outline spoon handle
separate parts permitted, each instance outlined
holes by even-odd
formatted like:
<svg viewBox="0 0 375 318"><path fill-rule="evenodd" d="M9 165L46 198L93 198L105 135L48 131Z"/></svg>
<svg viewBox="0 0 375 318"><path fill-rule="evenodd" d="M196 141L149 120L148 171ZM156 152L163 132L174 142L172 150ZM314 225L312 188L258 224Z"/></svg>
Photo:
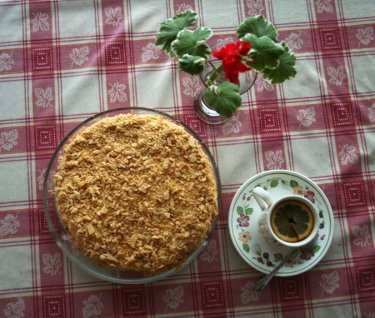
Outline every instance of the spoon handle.
<svg viewBox="0 0 375 318"><path fill-rule="evenodd" d="M274 276L289 259L297 254L297 252L299 251L295 250L293 252L284 257L284 259L280 262L278 264L271 272L256 282L256 283L253 288L256 292L261 292L268 284Z"/></svg>

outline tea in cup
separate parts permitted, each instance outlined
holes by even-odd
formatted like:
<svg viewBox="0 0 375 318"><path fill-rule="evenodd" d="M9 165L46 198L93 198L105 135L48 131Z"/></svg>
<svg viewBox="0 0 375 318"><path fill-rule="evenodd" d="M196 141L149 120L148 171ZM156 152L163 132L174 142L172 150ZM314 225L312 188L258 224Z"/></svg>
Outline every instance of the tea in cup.
<svg viewBox="0 0 375 318"><path fill-rule="evenodd" d="M253 191L253 195L262 211L258 219L258 231L269 241L290 247L300 247L305 246L310 243L316 238L319 226L319 218L318 213L314 205L307 199L298 195L289 195L277 200L272 198L270 193L260 187L256 187Z"/></svg>

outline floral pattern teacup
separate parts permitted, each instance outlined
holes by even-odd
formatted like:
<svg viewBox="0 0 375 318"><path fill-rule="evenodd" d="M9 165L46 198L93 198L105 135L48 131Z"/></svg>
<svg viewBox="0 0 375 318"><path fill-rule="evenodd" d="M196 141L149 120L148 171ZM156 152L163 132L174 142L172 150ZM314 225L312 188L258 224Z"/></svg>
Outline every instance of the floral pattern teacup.
<svg viewBox="0 0 375 318"><path fill-rule="evenodd" d="M319 216L317 211L311 201L304 197L299 195L288 195L276 200L272 196L272 195L261 187L256 187L253 191L253 196L260 207L262 211L258 218L258 231L265 237L267 241L276 243L288 247L300 248L309 244L316 238L319 227ZM310 211L313 218L313 225L309 234L302 239L295 242L287 241L277 234L273 229L271 218L281 204L289 203L292 204L301 205Z"/></svg>

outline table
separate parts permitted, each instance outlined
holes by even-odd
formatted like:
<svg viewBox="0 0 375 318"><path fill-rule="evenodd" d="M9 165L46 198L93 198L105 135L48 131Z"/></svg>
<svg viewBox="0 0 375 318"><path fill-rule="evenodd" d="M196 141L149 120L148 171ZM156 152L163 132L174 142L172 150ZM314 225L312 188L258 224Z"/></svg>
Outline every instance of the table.
<svg viewBox="0 0 375 318"><path fill-rule="evenodd" d="M244 0L72 1L39 1L1 0L0 8L0 317L7 317L347 317L375 318L375 77L375 6L372 0L312 0L306 1ZM222 213L213 238L208 247L188 268L164 281L143 285L118 285L98 280L84 273L66 259L51 237L43 215L42 198L43 179L50 156L64 135L78 123L95 113L121 106L142 106L161 110L182 120L196 131L208 145L218 165L222 182ZM302 173L315 181L328 197L334 212L335 230L332 246L319 264L304 274L286 278L275 278L262 294L251 293L251 285L263 275L248 266L236 253L229 238L227 216L231 198L244 181L260 172L274 169L287 169ZM283 84L272 86L260 78L244 97L241 109L232 119L220 126L209 126L198 120L193 109L193 98L202 87L198 79L178 71L175 63L154 45L154 38L162 20L186 9L193 9L199 13L200 23L213 28L214 35L210 42L215 48L235 39L235 30L244 16L262 13L279 27L279 39L285 39L297 56L297 77Z"/></svg>

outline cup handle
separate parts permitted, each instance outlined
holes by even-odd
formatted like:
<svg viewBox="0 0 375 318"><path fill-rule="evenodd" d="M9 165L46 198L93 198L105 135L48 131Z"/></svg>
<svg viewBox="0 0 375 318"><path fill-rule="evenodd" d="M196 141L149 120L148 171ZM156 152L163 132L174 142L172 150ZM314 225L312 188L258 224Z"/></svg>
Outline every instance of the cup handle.
<svg viewBox="0 0 375 318"><path fill-rule="evenodd" d="M253 191L253 195L255 199L263 212L265 210L273 204L273 200L270 194L265 190L261 187L255 187Z"/></svg>

